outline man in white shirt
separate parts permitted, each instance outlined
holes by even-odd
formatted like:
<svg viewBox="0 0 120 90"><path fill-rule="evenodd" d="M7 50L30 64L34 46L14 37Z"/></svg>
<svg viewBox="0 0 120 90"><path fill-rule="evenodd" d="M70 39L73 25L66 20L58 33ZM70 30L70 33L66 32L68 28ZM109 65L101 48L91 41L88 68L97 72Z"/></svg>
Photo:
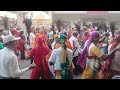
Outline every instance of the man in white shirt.
<svg viewBox="0 0 120 90"><path fill-rule="evenodd" d="M78 55L79 51L78 52L79 47L79 43L77 38L78 34L78 32L73 32L73 35L69 40L71 44L73 52L73 62L75 67L74 71L74 75L78 75L81 71L82 73L81 67L80 69L80 65L79 67L76 63L78 59Z"/></svg>
<svg viewBox="0 0 120 90"><path fill-rule="evenodd" d="M5 46L5 48L1 50L0 51L0 79L16 79L20 77L21 75L26 74L24 73L31 69L35 67L35 66L36 65L32 64L28 67L24 69L20 70L19 68L18 59L14 52L14 50L17 46L18 48L18 40L21 38L15 38L15 37L11 35L8 35L4 37L3 42Z"/></svg>
<svg viewBox="0 0 120 90"><path fill-rule="evenodd" d="M79 56L78 55L78 53L79 43L77 38L78 34L77 32L74 32L73 35L69 40L71 44L73 51L73 57Z"/></svg>
<svg viewBox="0 0 120 90"><path fill-rule="evenodd" d="M30 42L30 48L33 48L34 47L34 43L35 39L34 29L31 29L29 38Z"/></svg>
<svg viewBox="0 0 120 90"><path fill-rule="evenodd" d="M51 30L48 35L49 39L53 39L53 35L54 35L53 31Z"/></svg>
<svg viewBox="0 0 120 90"><path fill-rule="evenodd" d="M34 28L31 28L30 31L29 42L30 40L30 48L29 46L30 50L34 47L35 38L34 29ZM33 58L31 58L31 65L33 62Z"/></svg>

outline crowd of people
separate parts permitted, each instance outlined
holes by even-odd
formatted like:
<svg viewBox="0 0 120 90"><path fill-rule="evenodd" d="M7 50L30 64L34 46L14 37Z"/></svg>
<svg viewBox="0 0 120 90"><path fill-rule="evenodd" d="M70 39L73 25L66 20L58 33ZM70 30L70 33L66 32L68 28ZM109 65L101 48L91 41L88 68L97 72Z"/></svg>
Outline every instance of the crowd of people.
<svg viewBox="0 0 120 90"><path fill-rule="evenodd" d="M82 74L81 79L110 79L119 77L120 73L120 59L119 61L120 55L120 30L115 30L114 35L114 37L112 36L111 31L112 30L108 29L107 32L102 32L102 33L95 28L91 28L83 27L81 31L80 29L79 32L76 28L72 28L68 30L64 30L59 31L52 28L49 29L51 30L47 30L43 27L39 28L31 27L29 31L31 32L27 34L24 30L20 30L16 28L9 29L6 34L4 28L0 28L0 79L20 79L20 76L24 74L29 70L33 69L32 70L30 77L30 79L74 79L74 75L75 76ZM23 69L19 69L19 61L22 60L31 60L31 64L27 67Z"/></svg>

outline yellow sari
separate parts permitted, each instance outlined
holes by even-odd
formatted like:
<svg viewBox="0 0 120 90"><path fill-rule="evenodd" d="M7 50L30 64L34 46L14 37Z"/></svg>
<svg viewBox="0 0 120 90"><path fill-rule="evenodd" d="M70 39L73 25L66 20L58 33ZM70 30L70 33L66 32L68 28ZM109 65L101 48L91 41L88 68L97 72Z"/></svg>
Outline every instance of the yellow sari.
<svg viewBox="0 0 120 90"><path fill-rule="evenodd" d="M93 69L94 65L94 62L95 58L91 59L88 59L87 57L87 61L85 70L83 72L81 79L100 79L100 75L99 77L100 73L101 72L98 72ZM103 54L97 46L95 46L92 42L91 44L88 51L88 56L95 57L96 57L100 58ZM97 64L98 64L98 63L97 62Z"/></svg>

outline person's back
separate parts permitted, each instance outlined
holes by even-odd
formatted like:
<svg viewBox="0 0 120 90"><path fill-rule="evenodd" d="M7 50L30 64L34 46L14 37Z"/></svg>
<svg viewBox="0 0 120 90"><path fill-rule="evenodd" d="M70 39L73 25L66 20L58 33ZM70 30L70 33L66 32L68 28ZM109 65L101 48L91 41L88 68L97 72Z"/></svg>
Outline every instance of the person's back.
<svg viewBox="0 0 120 90"><path fill-rule="evenodd" d="M72 54L72 50L68 48L67 47L68 59L70 62L70 58L69 58ZM62 48L61 47L57 49L56 48L57 56L58 54L61 59L61 57L60 56L62 52Z"/></svg>
<svg viewBox="0 0 120 90"><path fill-rule="evenodd" d="M39 79L41 76L41 79L50 79L50 75L49 70L47 63L46 57L49 53L50 51L48 47L46 46L41 46L43 47L37 46L33 48L30 52L28 56L28 58L33 57L34 57L34 62L36 65L36 67L32 70L31 74L30 79Z"/></svg>
<svg viewBox="0 0 120 90"><path fill-rule="evenodd" d="M4 49L0 50L0 76L8 77L12 77L10 76L11 74L9 70L11 69L8 67L12 67L8 65L10 65L10 62L13 62L10 60L13 60L14 56L13 52L14 53L12 50L11 50L5 47ZM4 52L4 53L3 54L3 52Z"/></svg>
<svg viewBox="0 0 120 90"><path fill-rule="evenodd" d="M60 48L56 49L53 50L53 54L55 55L51 56L53 57L48 60L52 61L51 60L55 63L54 66L55 64L54 69L55 70L61 70L61 66L60 65L62 59L61 55L63 50L60 46ZM68 57L68 61L71 62L72 62L72 50L68 48L67 49Z"/></svg>
<svg viewBox="0 0 120 90"><path fill-rule="evenodd" d="M50 49L48 48L48 46L43 46L41 51L39 46L33 48L33 52L31 54L34 54L32 55L34 57L34 63L39 66L42 65L42 60L43 58L45 59L46 55L50 52ZM41 52L42 51L42 52ZM31 55L30 55L31 56Z"/></svg>

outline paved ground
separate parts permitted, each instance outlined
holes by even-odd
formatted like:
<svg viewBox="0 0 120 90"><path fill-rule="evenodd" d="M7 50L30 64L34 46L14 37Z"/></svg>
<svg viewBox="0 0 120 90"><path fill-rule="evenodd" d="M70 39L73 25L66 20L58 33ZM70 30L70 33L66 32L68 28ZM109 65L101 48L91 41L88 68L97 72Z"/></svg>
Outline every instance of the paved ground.
<svg viewBox="0 0 120 90"><path fill-rule="evenodd" d="M25 68L29 66L30 62L29 60L20 60L20 69L21 69ZM19 78L23 79L29 79L30 78L31 70L27 72L22 76ZM79 76L75 76L74 79L80 79L81 75L77 75Z"/></svg>
<svg viewBox="0 0 120 90"><path fill-rule="evenodd" d="M30 62L29 60L20 60L20 69L21 69L25 68L29 66ZM20 77L22 79L29 79L30 78L31 70L29 70L29 71L25 73L25 74Z"/></svg>

